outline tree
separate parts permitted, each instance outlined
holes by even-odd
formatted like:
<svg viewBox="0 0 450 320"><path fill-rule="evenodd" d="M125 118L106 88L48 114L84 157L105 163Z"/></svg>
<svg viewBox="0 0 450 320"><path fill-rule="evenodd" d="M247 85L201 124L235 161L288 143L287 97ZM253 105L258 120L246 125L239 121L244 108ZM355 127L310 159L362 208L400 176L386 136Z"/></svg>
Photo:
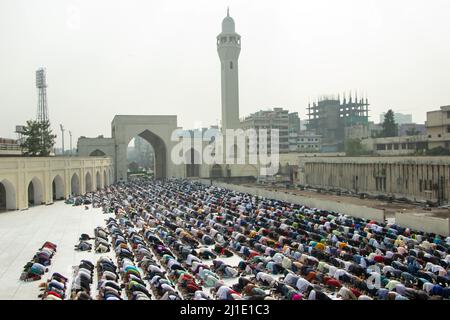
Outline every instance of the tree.
<svg viewBox="0 0 450 320"><path fill-rule="evenodd" d="M367 155L368 153L366 149L364 147L361 142L361 139L347 139L345 142L345 151L347 156L354 156Z"/></svg>
<svg viewBox="0 0 450 320"><path fill-rule="evenodd" d="M135 173L139 171L139 165L138 163L133 161L134 162L131 162L128 166L128 167L130 171L131 172Z"/></svg>
<svg viewBox="0 0 450 320"><path fill-rule="evenodd" d="M55 144L56 135L52 134L49 121L43 122L35 121L30 119L25 127L23 134L24 138L21 144L22 151L24 155L29 156L49 156L51 150Z"/></svg>
<svg viewBox="0 0 450 320"><path fill-rule="evenodd" d="M394 116L394 112L390 108L386 114L385 113L384 121L382 125L383 129L382 133L383 137L391 137L398 136L398 125L395 121Z"/></svg>

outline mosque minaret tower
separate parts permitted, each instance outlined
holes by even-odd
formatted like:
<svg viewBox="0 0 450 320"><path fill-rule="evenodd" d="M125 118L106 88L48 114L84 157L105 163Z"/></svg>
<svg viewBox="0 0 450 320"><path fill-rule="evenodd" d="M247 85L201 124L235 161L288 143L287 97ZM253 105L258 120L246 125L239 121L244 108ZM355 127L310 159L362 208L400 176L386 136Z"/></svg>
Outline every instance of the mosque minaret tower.
<svg viewBox="0 0 450 320"><path fill-rule="evenodd" d="M228 8L227 14L222 23L222 31L217 37L217 49L221 62L221 82L222 116L222 130L229 129L236 129L240 127L239 112L239 95L238 72L238 60L241 48L241 36L235 32L235 21L230 17Z"/></svg>

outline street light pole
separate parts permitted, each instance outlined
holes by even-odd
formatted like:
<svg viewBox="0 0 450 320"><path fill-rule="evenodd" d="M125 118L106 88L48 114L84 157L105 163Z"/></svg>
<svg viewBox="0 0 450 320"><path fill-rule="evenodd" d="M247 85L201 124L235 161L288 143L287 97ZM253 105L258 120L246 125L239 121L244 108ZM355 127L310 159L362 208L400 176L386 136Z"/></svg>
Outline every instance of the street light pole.
<svg viewBox="0 0 450 320"><path fill-rule="evenodd" d="M62 155L64 156L65 151L64 150L64 131L65 131L63 126L64 125L60 124L60 128L62 133Z"/></svg>

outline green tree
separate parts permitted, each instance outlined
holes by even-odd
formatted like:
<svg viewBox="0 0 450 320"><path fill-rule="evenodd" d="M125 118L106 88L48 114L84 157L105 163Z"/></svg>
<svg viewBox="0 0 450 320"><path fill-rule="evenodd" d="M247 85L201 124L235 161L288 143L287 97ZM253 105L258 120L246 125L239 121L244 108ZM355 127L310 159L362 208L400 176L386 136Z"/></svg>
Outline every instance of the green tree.
<svg viewBox="0 0 450 320"><path fill-rule="evenodd" d="M132 162L128 165L129 171L134 173L139 171L139 164L136 162Z"/></svg>
<svg viewBox="0 0 450 320"><path fill-rule="evenodd" d="M24 139L23 140L21 146L23 154L27 156L49 156L51 150L55 144L56 135L52 134L49 121L43 122L35 121L30 119L25 127L23 134Z"/></svg>
<svg viewBox="0 0 450 320"><path fill-rule="evenodd" d="M361 139L347 139L345 142L345 151L347 156L354 156L367 155L368 153L366 149L364 147L361 142Z"/></svg>
<svg viewBox="0 0 450 320"><path fill-rule="evenodd" d="M394 116L394 112L390 108L386 114L385 113L384 121L382 125L383 129L382 133L383 137L391 137L398 136L398 125L395 121Z"/></svg>

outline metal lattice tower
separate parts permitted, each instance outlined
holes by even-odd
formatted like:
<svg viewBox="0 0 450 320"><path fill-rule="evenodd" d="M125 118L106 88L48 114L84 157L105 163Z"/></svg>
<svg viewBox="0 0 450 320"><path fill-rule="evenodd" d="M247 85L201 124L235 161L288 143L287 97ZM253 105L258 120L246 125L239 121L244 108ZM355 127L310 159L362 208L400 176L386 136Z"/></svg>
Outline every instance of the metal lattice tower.
<svg viewBox="0 0 450 320"><path fill-rule="evenodd" d="M42 122L48 121L49 119L48 115L47 100L46 90L47 86L46 80L45 69L41 68L36 71L36 86L38 90L38 102L37 121Z"/></svg>

